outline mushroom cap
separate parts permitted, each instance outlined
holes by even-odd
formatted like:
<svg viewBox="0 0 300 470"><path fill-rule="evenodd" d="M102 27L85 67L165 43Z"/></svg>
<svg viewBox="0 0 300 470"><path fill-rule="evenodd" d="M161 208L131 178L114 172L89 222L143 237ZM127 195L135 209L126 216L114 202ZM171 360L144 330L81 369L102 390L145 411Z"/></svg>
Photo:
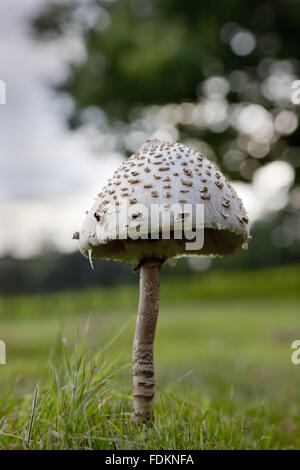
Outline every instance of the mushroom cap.
<svg viewBox="0 0 300 470"><path fill-rule="evenodd" d="M92 207L88 212L79 235L79 250L87 257L112 259L129 262L136 267L144 258L156 258L164 261L170 258L185 256L221 255L233 253L240 246L245 246L249 238L248 217L241 200L234 189L217 167L197 150L180 143L162 142L156 139L147 142L115 171L113 176L99 194ZM183 209L182 213L184 218L184 206L189 203L193 209L198 204L204 204L204 243L200 250L187 250L186 245L186 238L176 239L174 226L175 216L171 215L171 231L168 239L152 239L151 226L151 208L152 204L159 204L162 211L168 213L174 203ZM130 229L144 231L144 237L133 239L127 235ZM163 216L159 223L159 232L161 236L170 226ZM128 216L119 219L124 208L128 207ZM192 228L197 229L195 215L192 213ZM116 217L118 217L118 237L115 230ZM147 208L146 216L140 208ZM145 216L147 220L146 227L140 222L145 222Z"/></svg>

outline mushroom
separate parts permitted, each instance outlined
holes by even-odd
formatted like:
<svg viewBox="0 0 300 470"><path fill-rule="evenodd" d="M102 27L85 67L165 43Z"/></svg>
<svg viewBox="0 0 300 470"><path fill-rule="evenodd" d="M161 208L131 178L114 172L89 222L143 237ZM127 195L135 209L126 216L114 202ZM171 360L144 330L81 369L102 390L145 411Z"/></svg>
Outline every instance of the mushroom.
<svg viewBox="0 0 300 470"><path fill-rule="evenodd" d="M140 294L136 327L133 345L133 415L135 421L146 423L153 417L153 403L155 383L154 377L153 346L159 306L160 268L166 261L183 256L220 256L232 253L240 247L246 248L249 237L248 218L242 202L231 185L215 165L194 149L184 144L163 142L156 139L148 141L124 163L119 167L111 181L111 191L102 190L86 217L79 235L79 247L82 254L88 258L106 258L130 263L134 269L140 271ZM187 245L185 235L180 239L175 237L175 221L188 219L184 203L193 208L200 203L204 208L204 219L203 224L204 238L203 245L196 250ZM160 218L154 231L152 224L153 220L152 207L157 204L161 205L164 215L169 213L169 218ZM175 203L183 209L180 214L172 218L171 209ZM168 158L168 164L157 168L157 161ZM200 162L205 179L195 171ZM127 217L120 216L125 207L132 214ZM192 217L192 228L197 230L197 222ZM163 179L157 179L157 170L163 174ZM134 178L126 179L128 169ZM141 167L138 171L130 169L137 166ZM168 180L168 191L163 187ZM137 236L131 236L132 230ZM182 192L186 194L182 200Z"/></svg>

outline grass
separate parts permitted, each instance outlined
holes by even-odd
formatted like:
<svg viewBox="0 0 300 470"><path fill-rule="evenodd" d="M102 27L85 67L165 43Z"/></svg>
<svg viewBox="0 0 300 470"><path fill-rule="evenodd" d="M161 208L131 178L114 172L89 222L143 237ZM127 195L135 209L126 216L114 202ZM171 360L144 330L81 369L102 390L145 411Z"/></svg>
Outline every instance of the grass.
<svg viewBox="0 0 300 470"><path fill-rule="evenodd" d="M5 298L0 300L1 324L0 337L7 343L7 366L1 366L0 403L0 449L84 449L300 449L300 368L291 363L291 342L300 337L299 296L299 267L245 273L210 273L183 281L163 281L160 311L155 348L157 387L154 426L148 430L135 428L131 421L131 395L130 358L137 300L136 288L61 293L52 295ZM92 310L85 344L78 340ZM64 341L56 340L62 330Z"/></svg>

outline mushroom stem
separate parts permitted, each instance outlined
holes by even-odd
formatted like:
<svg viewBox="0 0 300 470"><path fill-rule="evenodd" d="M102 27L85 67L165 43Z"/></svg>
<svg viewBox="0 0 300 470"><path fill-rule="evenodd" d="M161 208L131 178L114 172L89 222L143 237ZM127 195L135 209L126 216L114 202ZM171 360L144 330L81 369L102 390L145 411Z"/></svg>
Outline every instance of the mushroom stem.
<svg viewBox="0 0 300 470"><path fill-rule="evenodd" d="M152 403L153 405L155 382L154 375L153 348L159 305L160 272L161 264L161 260L150 260L142 264L140 271L140 293L138 313L133 348L133 414L135 422L148 423L153 417Z"/></svg>

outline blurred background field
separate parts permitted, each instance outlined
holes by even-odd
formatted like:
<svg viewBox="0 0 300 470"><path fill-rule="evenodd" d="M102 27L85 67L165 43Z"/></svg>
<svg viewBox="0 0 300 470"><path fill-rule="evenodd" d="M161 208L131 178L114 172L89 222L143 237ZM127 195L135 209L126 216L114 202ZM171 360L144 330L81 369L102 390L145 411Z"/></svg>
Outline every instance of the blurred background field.
<svg viewBox="0 0 300 470"><path fill-rule="evenodd" d="M300 301L299 278L300 266L288 267L256 270L245 272L229 272L205 273L186 279L166 280L162 282L161 303L155 348L155 356L157 379L157 408L165 396L167 406L178 411L185 401L190 412L203 413L209 409L212 417L219 413L221 421L215 420L216 428L225 433L218 445L226 447L226 425L238 426L232 445L240 438L242 447L259 448L298 448L300 444L300 371L291 361L291 343L300 337L299 305ZM81 337L87 329L87 350L92 355L103 349L103 356L109 361L114 359L126 368L116 376L113 393L129 398L131 389L130 361L132 341L136 317L138 286L99 288L39 295L1 296L0 303L1 325L1 338L7 343L7 365L1 367L1 394L13 387L13 397L21 399L32 393L36 382L47 383L50 371L49 359L61 335L65 337L69 348L73 346L77 337ZM130 412L130 398L124 410ZM247 426L242 431L239 426L246 422Z"/></svg>

